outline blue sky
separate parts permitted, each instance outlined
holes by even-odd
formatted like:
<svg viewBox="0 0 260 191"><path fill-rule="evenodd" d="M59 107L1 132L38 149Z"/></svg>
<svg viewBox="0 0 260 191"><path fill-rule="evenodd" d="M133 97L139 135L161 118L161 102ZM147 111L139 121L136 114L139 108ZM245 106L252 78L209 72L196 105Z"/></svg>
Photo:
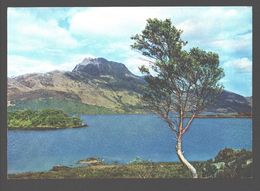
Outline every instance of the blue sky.
<svg viewBox="0 0 260 191"><path fill-rule="evenodd" d="M221 66L223 67L226 75L222 80L225 89L246 96L252 96L252 7L116 7L99 7L93 8L8 8L8 76L11 77L29 73L39 72L41 73L56 70L60 70L67 71L71 70L86 57L103 57L107 59L123 63L135 74L140 75L138 68L139 66L147 63L141 55L130 48L131 41L130 37L140 32L144 29L147 18L156 18L163 19L170 18L175 26L183 31L182 39L188 41L187 50L193 47L199 47L207 51L212 51L219 54Z"/></svg>

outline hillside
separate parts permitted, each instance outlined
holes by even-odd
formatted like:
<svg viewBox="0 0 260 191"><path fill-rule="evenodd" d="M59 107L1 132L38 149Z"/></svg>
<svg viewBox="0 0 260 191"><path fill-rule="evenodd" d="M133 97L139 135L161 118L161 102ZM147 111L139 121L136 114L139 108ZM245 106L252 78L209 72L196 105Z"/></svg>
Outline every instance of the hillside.
<svg viewBox="0 0 260 191"><path fill-rule="evenodd" d="M103 58L86 58L70 72L54 71L42 74L40 73L28 74L19 76L12 78L8 78L8 96L9 110L13 110L25 108L35 109L48 108L59 108L71 113L86 113L90 114L99 113L136 113L143 112L140 100L140 97L142 93L142 88L145 84L144 79L131 73L124 64L107 60ZM248 100L244 97L234 93L226 91L224 91L221 96L217 99L216 103L208 108L207 111L224 113L231 112L251 112L251 106Z"/></svg>
<svg viewBox="0 0 260 191"><path fill-rule="evenodd" d="M26 102L31 102L34 100L44 100L48 99L61 100L66 99L70 102L82 103L86 106L99 106L110 109L115 112L120 112L135 110L137 105L139 105L139 96L141 91L141 87L144 83L143 79L134 75L122 64L114 62L110 62L102 58L95 59L84 59L83 62L76 66L72 72L65 72L55 71L42 74L28 74L8 79L8 100L12 103L20 104Z"/></svg>
<svg viewBox="0 0 260 191"><path fill-rule="evenodd" d="M211 106L209 106L208 111L215 112L227 113L228 112L251 112L251 102L250 102L244 97L235 93L228 91L223 91L223 92L217 99L215 103Z"/></svg>
<svg viewBox="0 0 260 191"><path fill-rule="evenodd" d="M249 97L246 97L246 98L252 108L252 101L253 103L252 96Z"/></svg>

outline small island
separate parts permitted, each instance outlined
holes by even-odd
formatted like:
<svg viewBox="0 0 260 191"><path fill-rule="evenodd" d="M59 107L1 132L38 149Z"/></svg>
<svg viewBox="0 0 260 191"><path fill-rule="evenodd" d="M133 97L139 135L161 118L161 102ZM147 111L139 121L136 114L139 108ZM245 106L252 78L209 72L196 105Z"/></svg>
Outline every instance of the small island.
<svg viewBox="0 0 260 191"><path fill-rule="evenodd" d="M16 129L27 130L45 130L54 129L73 128L86 127L87 125L83 123L81 119L79 117L71 116L65 113L61 110L53 109L47 109L36 111L35 111L27 109L25 110L19 110L12 112L8 112L8 128L12 130Z"/></svg>

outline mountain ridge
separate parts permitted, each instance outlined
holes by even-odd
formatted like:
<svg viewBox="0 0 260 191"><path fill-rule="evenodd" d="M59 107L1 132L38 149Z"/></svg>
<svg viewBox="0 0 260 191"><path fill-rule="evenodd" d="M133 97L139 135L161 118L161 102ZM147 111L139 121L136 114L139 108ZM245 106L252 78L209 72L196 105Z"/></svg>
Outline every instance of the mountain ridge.
<svg viewBox="0 0 260 191"><path fill-rule="evenodd" d="M76 65L72 71L59 71L57 70L45 73L39 73L27 74L11 78L8 78L8 102L13 104L24 101L48 99L63 99L75 101L83 104L107 108L117 113L128 112L142 112L140 97L142 93L142 89L146 82L142 77L132 74L125 65L119 62L109 61L104 58L84 58L82 62ZM213 105L208 107L207 111L224 113L231 112L251 112L251 107L249 99L235 93L227 91L224 91L219 97Z"/></svg>

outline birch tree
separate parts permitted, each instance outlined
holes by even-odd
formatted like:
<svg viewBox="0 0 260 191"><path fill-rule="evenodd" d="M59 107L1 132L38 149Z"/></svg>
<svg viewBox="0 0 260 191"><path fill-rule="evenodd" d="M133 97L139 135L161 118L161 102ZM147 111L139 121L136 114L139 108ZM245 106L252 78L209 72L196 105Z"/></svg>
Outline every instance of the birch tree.
<svg viewBox="0 0 260 191"><path fill-rule="evenodd" d="M150 66L143 66L138 69L144 74L147 84L143 96L144 107L161 117L168 125L176 137L176 152L179 159L191 172L194 178L198 177L197 171L191 163L187 160L183 154L182 144L184 135L191 127L195 117L214 101L217 95L221 93L223 88L219 81L224 75L223 69L219 65L219 59L218 54L211 52L207 52L198 48L191 48L188 52L182 49L188 43L181 39L182 30L175 28L170 19L163 20L155 19L148 19L145 29L141 33L131 37L134 42L131 47L150 59Z"/></svg>

